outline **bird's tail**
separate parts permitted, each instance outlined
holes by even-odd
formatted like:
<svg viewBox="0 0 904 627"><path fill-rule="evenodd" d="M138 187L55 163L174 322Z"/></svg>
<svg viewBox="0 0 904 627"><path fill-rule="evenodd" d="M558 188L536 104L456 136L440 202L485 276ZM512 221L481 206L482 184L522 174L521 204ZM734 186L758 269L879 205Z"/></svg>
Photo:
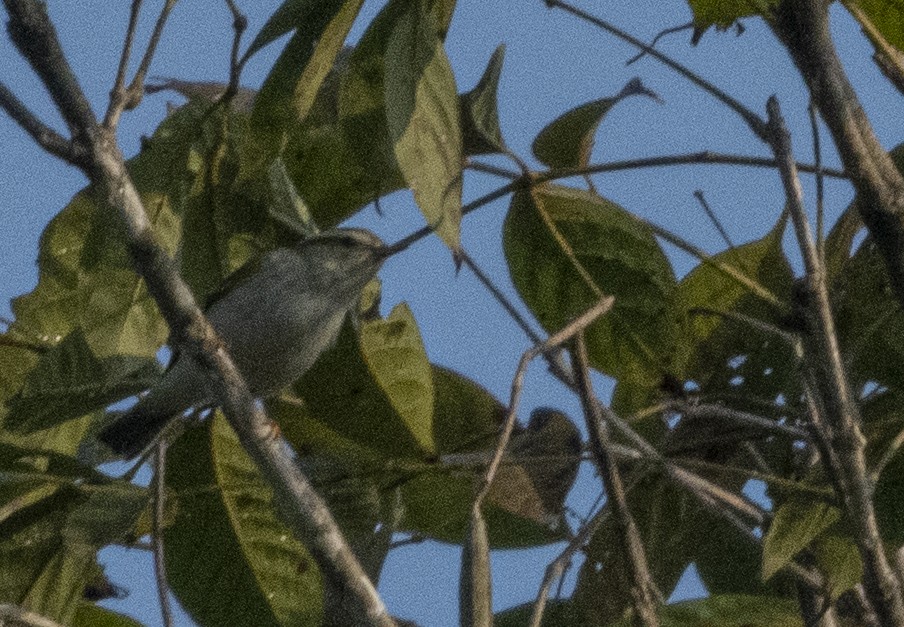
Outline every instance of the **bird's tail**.
<svg viewBox="0 0 904 627"><path fill-rule="evenodd" d="M119 417L99 432L98 439L111 449L115 453L129 459L137 456L152 443L173 416L169 413L151 412L139 405Z"/></svg>

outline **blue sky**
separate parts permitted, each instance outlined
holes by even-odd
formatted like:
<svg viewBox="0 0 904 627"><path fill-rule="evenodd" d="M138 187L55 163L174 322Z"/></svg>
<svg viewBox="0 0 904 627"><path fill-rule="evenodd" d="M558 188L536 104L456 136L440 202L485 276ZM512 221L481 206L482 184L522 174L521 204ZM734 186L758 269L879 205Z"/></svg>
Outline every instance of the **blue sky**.
<svg viewBox="0 0 904 627"><path fill-rule="evenodd" d="M531 164L530 141L544 125L574 105L616 93L636 75L665 102L632 97L614 109L603 123L593 153L593 162L707 150L766 156L766 151L738 118L688 82L648 58L626 67L635 50L563 12L547 10L542 0L460 0L446 45L461 92L472 88L497 44L508 45L499 96L503 132L510 147ZM388 263L382 273L384 310L405 299L419 322L431 360L470 375L501 399L507 399L517 361L529 343L466 269L457 274L443 245L433 237ZM776 173L766 170L697 166L610 174L594 178L601 194L713 252L722 242L692 195L700 188L736 243L761 237L777 219L784 201ZM7 117L0 115L0 264L0 315L9 316L9 299L34 287L38 239L44 225L86 181L80 173L42 153ZM745 34L708 32L697 47L689 46L689 32L668 36L659 46L756 111L764 111L766 98L777 93L791 130L798 160L812 161L806 91L786 55L760 20L745 20ZM459 548L428 543L402 548L388 558L380 588L392 612L429 627L456 625ZM97 112L102 112L112 83L130 3L93 0L75 3L50 0L49 9L74 69ZM232 21L223 1L182 0L174 11L150 74L187 80L226 80ZM844 62L883 144L889 148L904 140L904 106L869 58L872 51L850 18L836 6L832 24ZM561 549L560 545L534 550L493 553L494 604L499 610L534 598L546 565ZM113 582L131 591L130 598L106 604L152 625L160 624L149 556L139 551L109 550L101 555ZM687 22L691 14L683 0L576 2L647 41L660 30ZM464 219L463 244L482 267L516 300L501 254L501 226L508 200L498 201ZM33 110L62 128L50 101L6 38L0 38L0 76ZM370 227L390 242L423 224L407 192L384 199L382 219L368 209L353 222ZM536 363L527 376L521 416L539 404L560 408L581 424L578 401ZM179 101L175 94L151 96L121 123L120 142L127 157L136 152L141 135L149 135L165 114L167 101ZM600 488L590 469L584 467L569 503L579 513L586 514ZM239 1L253 35L279 3L273 0ZM276 44L257 56L245 70L244 84L258 87L279 50ZM846 183L826 182L829 223L852 198ZM483 175L467 175L465 182L466 201L505 182ZM356 39L384 2L368 0L351 38ZM693 259L666 247L680 276L694 266ZM678 596L701 595L700 585L689 575L679 587ZM147 3L141 31L147 37L159 1ZM838 165L826 135L826 164ZM805 193L812 206L813 185L805 180ZM611 387L600 378L600 393L606 395Z"/></svg>

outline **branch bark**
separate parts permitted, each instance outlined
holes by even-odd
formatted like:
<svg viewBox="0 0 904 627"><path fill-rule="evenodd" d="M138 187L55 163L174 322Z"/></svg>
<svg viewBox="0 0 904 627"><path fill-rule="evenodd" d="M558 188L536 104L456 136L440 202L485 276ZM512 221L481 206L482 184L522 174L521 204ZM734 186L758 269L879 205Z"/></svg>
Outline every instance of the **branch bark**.
<svg viewBox="0 0 904 627"><path fill-rule="evenodd" d="M848 383L831 311L825 272L811 234L803 203L802 191L791 149L790 136L783 121L777 100L773 96L767 106L769 117L768 128L769 140L775 154L806 270L804 302L807 324L804 336L805 362L814 372L817 387L815 391L823 410L830 458L822 460L834 474L843 504L843 512L858 545L864 568L864 584L869 598L884 625L904 625L904 598L900 581L887 558L879 531L872 499L873 487L867 470L865 450L866 441L862 434L859 408Z"/></svg>
<svg viewBox="0 0 904 627"><path fill-rule="evenodd" d="M198 306L190 289L180 276L175 262L159 246L138 193L128 173L112 129L99 124L66 59L43 3L33 0L3 0L10 19L8 27L11 39L41 79L71 131L74 145L81 147L86 155L82 168L91 181L105 192L106 202L120 214L126 232L128 245L135 269L143 277L171 330L174 341L211 373L217 399L245 448L274 490L280 511L295 534L309 548L322 571L328 587L340 590L352 598L356 624L391 626L395 624L373 585L351 550L326 505L291 458L274 432L273 424L255 403L240 373Z"/></svg>
<svg viewBox="0 0 904 627"><path fill-rule="evenodd" d="M590 441L590 447L618 524L627 565L632 583L631 592L635 621L647 627L658 627L660 623L657 609L663 600L651 574L642 540L628 505L623 481L617 465L610 453L610 434L590 381L589 360L583 335L579 333L572 349L572 365L579 389Z"/></svg>
<svg viewBox="0 0 904 627"><path fill-rule="evenodd" d="M783 0L778 7L772 25L776 33L787 48L805 81L817 106L831 133L842 161L858 194L858 209L869 232L876 242L887 266L892 286L899 301L904 305L904 178L878 140L836 53L829 29L828 1L823 0Z"/></svg>

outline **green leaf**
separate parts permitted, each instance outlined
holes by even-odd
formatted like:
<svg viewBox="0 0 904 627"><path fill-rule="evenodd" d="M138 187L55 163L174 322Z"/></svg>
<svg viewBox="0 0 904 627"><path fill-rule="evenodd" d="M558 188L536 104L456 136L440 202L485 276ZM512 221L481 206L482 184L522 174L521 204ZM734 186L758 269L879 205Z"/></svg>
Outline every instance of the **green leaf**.
<svg viewBox="0 0 904 627"><path fill-rule="evenodd" d="M34 484L18 481L22 497L32 503L0 523L0 600L17 604L54 620L68 624L75 612L83 591L90 577L97 548L78 542L66 542L62 531L66 529L68 513L82 501L81 495L75 490L68 488L53 490L43 498L34 498Z"/></svg>
<svg viewBox="0 0 904 627"><path fill-rule="evenodd" d="M387 123L400 169L427 221L454 253L460 249L460 233L463 159L458 97L453 73L427 0L416 0L396 20L386 45L385 70L385 95Z"/></svg>
<svg viewBox="0 0 904 627"><path fill-rule="evenodd" d="M904 51L904 4L899 0L856 0L856 3L886 40L900 51Z"/></svg>
<svg viewBox="0 0 904 627"><path fill-rule="evenodd" d="M551 168L578 168L586 166L589 162L596 132L603 119L613 106L630 96L642 95L658 100L658 95L644 87L640 80L636 78L630 81L616 96L596 100L572 109L559 117L541 130L533 142L532 149L535 156L543 163Z"/></svg>
<svg viewBox="0 0 904 627"><path fill-rule="evenodd" d="M72 627L142 627L141 623L129 617L87 602L84 602L79 605L72 623Z"/></svg>
<svg viewBox="0 0 904 627"><path fill-rule="evenodd" d="M688 325L682 346L686 354L683 380L693 382L700 397L726 403L735 409L780 418L787 412L782 403L796 403L799 398L799 378L793 348L781 335L793 322L784 310L755 294L727 270L747 278L764 291L775 295L779 302L792 302L793 275L782 248L782 238L786 222L784 215L764 238L723 251L697 267L678 284L677 298L687 313ZM729 446L722 449L723 458L734 450Z"/></svg>
<svg viewBox="0 0 904 627"><path fill-rule="evenodd" d="M24 337L34 337L53 344L77 327L81 327L90 346L101 357L117 354L152 357L166 337L167 329L143 283L133 271L124 246L122 233L115 214L104 207L98 207L88 192L81 192L49 223L42 234L39 256L39 282L33 292L13 299L12 309L16 319L10 331ZM164 199L147 194L143 199L150 212L149 218L170 251L180 225Z"/></svg>
<svg viewBox="0 0 904 627"><path fill-rule="evenodd" d="M498 117L498 86L501 75L505 50L505 44L500 44L494 51L483 74L475 87L460 97L463 149L466 154L473 155L500 152L506 150Z"/></svg>
<svg viewBox="0 0 904 627"><path fill-rule="evenodd" d="M878 383L895 391L900 391L904 369L904 315L891 287L884 259L873 240L869 237L855 255L845 262L831 286L832 307L842 352L849 365L849 377L853 388L858 389L869 382Z"/></svg>
<svg viewBox="0 0 904 627"><path fill-rule="evenodd" d="M572 609L574 604L570 599L563 600L550 598L547 602L543 616L542 627L594 627L593 623L577 620ZM528 625L533 612L535 601L507 609L494 615L493 620L494 627L522 627Z"/></svg>
<svg viewBox="0 0 904 627"><path fill-rule="evenodd" d="M752 15L763 15L762 10L768 10L778 4L778 0L759 0L759 9L756 1L746 0L687 0L693 12L695 27L702 30L714 25L722 30L728 27L740 18Z"/></svg>
<svg viewBox="0 0 904 627"><path fill-rule="evenodd" d="M189 429L169 449L167 460L167 485L169 497L177 500L175 521L164 530L164 546L169 582L185 609L201 624L246 624L251 625L320 624L323 599L319 570L306 550L276 516L272 492L244 451L225 419L218 412L204 427Z"/></svg>
<svg viewBox="0 0 904 627"><path fill-rule="evenodd" d="M362 324L360 335L362 353L376 382L382 389L405 425L423 451L431 453L436 449L433 438L433 418L434 400L431 368L420 335L416 322L407 304L401 303L394 308L385 320L368 321Z"/></svg>
<svg viewBox="0 0 904 627"><path fill-rule="evenodd" d="M256 98L252 115L252 125L263 131L279 145L282 134L289 125L303 120L308 114L327 75L331 70L364 0L333 0L326 2L315 0L289 0L273 15L250 48L253 52L259 40L264 44L290 30L297 29L267 77Z"/></svg>
<svg viewBox="0 0 904 627"><path fill-rule="evenodd" d="M791 599L770 596L730 595L713 595L707 598L678 603L662 608L661 619L661 627L803 627L803 623L797 603ZM623 619L611 627L630 627L631 623L629 619Z"/></svg>
<svg viewBox="0 0 904 627"><path fill-rule="evenodd" d="M671 266L649 229L616 204L590 193L567 187L544 185L515 193L504 224L503 241L505 254L514 285L534 315L548 332L555 332L598 302L603 295L615 295L614 308L585 331L592 366L616 378L656 385L671 368L671 359L675 352L679 318L673 311L672 303L675 281Z"/></svg>
<svg viewBox="0 0 904 627"><path fill-rule="evenodd" d="M694 515L698 511L688 496L656 474L639 480L628 492L628 504L648 557L651 575L664 596L668 597L684 571L691 562L702 536L714 530ZM585 548L586 560L579 572L577 586L574 594L575 618L593 625L607 625L619 619L630 606L632 582L625 559L621 531L613 516L608 515ZM631 485L630 477L626 477L626 485ZM607 590L605 595L599 594L599 590Z"/></svg>
<svg viewBox="0 0 904 627"><path fill-rule="evenodd" d="M862 581L863 568L859 550L856 544L851 538L839 533L825 532L814 540L811 549L820 571L827 577L830 597L834 600Z"/></svg>
<svg viewBox="0 0 904 627"><path fill-rule="evenodd" d="M363 322L359 336L347 323L333 348L325 353L301 379L295 389L311 419L282 426L295 447L309 447L315 442L322 446L336 446L331 452L338 454L347 449L348 441L370 452L369 456L420 459L431 456L435 449L433 434L433 391L430 367L414 320L406 305L398 305L387 319Z"/></svg>
<svg viewBox="0 0 904 627"><path fill-rule="evenodd" d="M792 499L779 507L763 543L763 577L766 581L787 564L816 538L840 519L840 511L835 507L821 501Z"/></svg>
<svg viewBox="0 0 904 627"><path fill-rule="evenodd" d="M35 367L31 370L21 391L9 402L10 412L5 421L6 427L25 432L31 432L49 428L99 409L148 388L159 376L160 368L155 359L121 356L98 359L87 342L81 329L76 329L54 348L43 354Z"/></svg>

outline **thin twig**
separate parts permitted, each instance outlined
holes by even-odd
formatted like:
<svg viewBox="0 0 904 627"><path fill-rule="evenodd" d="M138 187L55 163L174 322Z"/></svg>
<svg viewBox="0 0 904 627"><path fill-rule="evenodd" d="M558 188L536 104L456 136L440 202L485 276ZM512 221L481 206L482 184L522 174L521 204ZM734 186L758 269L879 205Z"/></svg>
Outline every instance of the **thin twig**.
<svg viewBox="0 0 904 627"><path fill-rule="evenodd" d="M523 173L516 172L511 170L471 159L467 161L465 168L511 180L515 180L521 177Z"/></svg>
<svg viewBox="0 0 904 627"><path fill-rule="evenodd" d="M545 341L526 350L520 360L512 383L509 406L497 444L494 455L484 475L482 484L474 500L474 507L478 509L489 492L502 460L516 422L517 412L527 367L533 359L560 345L587 327L612 307L615 298L606 296L599 300L597 304L556 333L548 337Z"/></svg>
<svg viewBox="0 0 904 627"><path fill-rule="evenodd" d="M693 21L677 26L664 29L655 36L648 45L650 48L654 48L658 41L665 36L688 30L693 30L695 26ZM642 59L647 53L645 50L643 50L627 61L625 65L630 65Z"/></svg>
<svg viewBox="0 0 904 627"><path fill-rule="evenodd" d="M843 362L831 310L825 272L811 235L803 201L802 191L791 151L790 135L785 126L777 99L771 96L767 105L769 117L768 138L780 165L779 169L805 267L806 274L808 331L805 335L808 362L816 378L815 391L823 407L827 429L828 448L838 457L838 463L834 464L843 504L844 515L854 533L864 566L864 583L870 599L884 624L904 626L904 596L900 580L889 563L879 531L872 497L873 489L866 466L865 441L860 427L862 423L859 408L851 392Z"/></svg>
<svg viewBox="0 0 904 627"><path fill-rule="evenodd" d="M246 16L242 14L234 0L225 0L233 19L233 30L234 34L230 54L230 76L228 85L219 101L228 104L239 91L241 74L248 57L239 58L239 53L242 37L248 25L248 21Z"/></svg>
<svg viewBox="0 0 904 627"><path fill-rule="evenodd" d="M815 171L816 195L816 247L819 258L823 264L825 259L824 242L825 235L824 218L824 179L822 167L822 154L818 115L818 107L812 98L808 107L813 145Z"/></svg>
<svg viewBox="0 0 904 627"><path fill-rule="evenodd" d="M809 441L812 435L806 430L793 426L779 423L768 418L747 412L737 410L721 404L691 404L683 402L677 402L671 405L675 410L680 411L688 418L700 418L722 420L739 425L750 426L797 440Z"/></svg>
<svg viewBox="0 0 904 627"><path fill-rule="evenodd" d="M109 125L113 124L114 113L117 108L121 107L126 98L125 82L134 39L143 0L132 0L129 21L121 53L113 88L110 93L110 98L105 116L105 123Z"/></svg>
<svg viewBox="0 0 904 627"><path fill-rule="evenodd" d="M45 124L19 100L5 84L0 81L0 106L22 129L28 133L37 144L49 153L77 167L83 167L85 155L74 143L67 139Z"/></svg>
<svg viewBox="0 0 904 627"><path fill-rule="evenodd" d="M460 249L459 255L464 264L472 271L477 278L491 294L521 329L534 345L542 343L542 339L538 333L536 333L527 321L515 307L513 303L509 300L476 263L470 255L463 249Z"/></svg>
<svg viewBox="0 0 904 627"><path fill-rule="evenodd" d="M754 112L726 93L703 78L693 71L607 21L592 15L569 3L561 0L544 0L547 6L551 8L559 8L596 26L629 43L650 56L656 59L708 93L739 115L758 138L765 140L766 136L766 122Z"/></svg>
<svg viewBox="0 0 904 627"><path fill-rule="evenodd" d="M694 195L706 214L723 239L729 249L733 249L734 245L726 230L706 200L702 190L695 190Z"/></svg>
<svg viewBox="0 0 904 627"><path fill-rule="evenodd" d="M165 501L166 491L165 478L167 438L161 438L155 446L155 471L153 491L152 541L154 564L154 570L160 604L161 614L165 627L171 627L175 625L168 590L168 582L164 558L163 531L166 502Z"/></svg>
<svg viewBox="0 0 904 627"><path fill-rule="evenodd" d="M592 519L583 525L562 551L546 568L543 580L537 594L533 607L529 627L540 627L551 587L553 582L563 575L565 567L588 542L611 513L610 507L604 507Z"/></svg>
<svg viewBox="0 0 904 627"><path fill-rule="evenodd" d="M178 0L165 0L157 19L147 46L135 74L127 88L113 93L103 123L104 128L111 130L116 128L123 111L135 109L140 103L143 97L145 80L170 13Z"/></svg>
<svg viewBox="0 0 904 627"><path fill-rule="evenodd" d="M645 168L687 165L728 165L775 169L777 165L776 159L742 155L720 153L709 151L698 151L698 152L633 159L590 165L582 167L554 169L536 174L535 182L540 183L552 180L626 170L632 170ZM828 168L821 168L820 171L824 176L846 180L850 178L844 171ZM797 163L798 171L815 174L818 170L814 164Z"/></svg>
<svg viewBox="0 0 904 627"><path fill-rule="evenodd" d="M623 482L617 464L612 458L609 448L610 440L608 427L600 410L601 404L595 396L590 378L589 358L583 334L577 334L572 351L572 368L575 372L590 442L591 450L617 521L621 543L625 551L632 583L631 590L635 620L646 626L655 627L660 624L657 608L664 600L652 577L642 540L628 505Z"/></svg>
<svg viewBox="0 0 904 627"><path fill-rule="evenodd" d="M902 95L904 95L904 53L889 42L868 16L857 3L849 0L843 0L842 4L860 25L864 33L873 45L875 52L873 59L883 73Z"/></svg>

